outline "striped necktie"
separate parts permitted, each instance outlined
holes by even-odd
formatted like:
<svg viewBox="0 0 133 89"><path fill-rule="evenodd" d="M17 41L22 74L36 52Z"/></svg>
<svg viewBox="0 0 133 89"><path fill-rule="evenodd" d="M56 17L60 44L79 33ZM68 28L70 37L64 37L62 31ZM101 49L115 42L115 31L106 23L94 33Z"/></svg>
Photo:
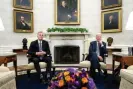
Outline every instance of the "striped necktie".
<svg viewBox="0 0 133 89"><path fill-rule="evenodd" d="M42 41L39 41L39 51L42 51Z"/></svg>

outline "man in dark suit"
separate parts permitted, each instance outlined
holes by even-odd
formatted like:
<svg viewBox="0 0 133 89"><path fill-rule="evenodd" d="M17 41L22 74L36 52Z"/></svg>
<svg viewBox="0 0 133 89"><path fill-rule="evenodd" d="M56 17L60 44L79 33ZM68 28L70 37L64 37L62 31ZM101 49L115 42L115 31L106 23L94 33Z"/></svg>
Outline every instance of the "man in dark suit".
<svg viewBox="0 0 133 89"><path fill-rule="evenodd" d="M38 32L37 36L38 38L39 39L34 41L32 42L31 42L28 52L29 55L31 55L31 57L30 61L34 62L34 65L36 70L39 75L41 82L45 80L43 80L43 75L42 75L40 67L39 62L46 62L47 64L46 72L47 74L46 73L45 78L48 78L44 81L47 82L49 82L51 78L51 65L52 57L50 55L50 50L49 45L47 41L43 40L43 32L39 31L41 32ZM46 81L47 80L49 81Z"/></svg>
<svg viewBox="0 0 133 89"><path fill-rule="evenodd" d="M26 22L24 18L24 16L20 16L20 21L17 22L16 28L19 29L26 30L30 30L31 28Z"/></svg>
<svg viewBox="0 0 133 89"><path fill-rule="evenodd" d="M90 73L92 77L95 77L95 69L98 69L99 74L101 74L102 73L100 67L100 63L98 62L104 62L104 55L107 54L106 45L106 43L101 40L102 35L100 33L96 35L96 41L92 41L90 44L89 51L89 59L91 63ZM107 73L106 69L105 71L104 69L104 73Z"/></svg>

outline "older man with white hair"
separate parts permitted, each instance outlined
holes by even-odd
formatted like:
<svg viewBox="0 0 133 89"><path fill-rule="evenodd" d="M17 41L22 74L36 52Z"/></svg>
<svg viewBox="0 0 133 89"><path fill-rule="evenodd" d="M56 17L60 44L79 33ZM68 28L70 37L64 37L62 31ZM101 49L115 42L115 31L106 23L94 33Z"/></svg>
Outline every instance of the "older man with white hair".
<svg viewBox="0 0 133 89"><path fill-rule="evenodd" d="M95 75L95 69L98 69L99 74L101 74L102 73L100 67L100 63L98 62L104 62L104 55L107 54L106 43L102 41L102 35L103 34L99 33L97 34L96 35L96 41L92 41L90 44L89 51L88 59L89 57L88 61L89 59L91 63L90 74L94 79ZM104 73L107 74L107 71L105 70L104 69Z"/></svg>

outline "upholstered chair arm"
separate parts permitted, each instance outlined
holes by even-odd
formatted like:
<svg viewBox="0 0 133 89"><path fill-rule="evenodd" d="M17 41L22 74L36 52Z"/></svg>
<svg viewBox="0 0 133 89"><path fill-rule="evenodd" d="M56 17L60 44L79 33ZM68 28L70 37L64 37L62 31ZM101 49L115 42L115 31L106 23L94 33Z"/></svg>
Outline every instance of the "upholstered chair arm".
<svg viewBox="0 0 133 89"><path fill-rule="evenodd" d="M0 72L6 72L10 71L8 67L0 66Z"/></svg>

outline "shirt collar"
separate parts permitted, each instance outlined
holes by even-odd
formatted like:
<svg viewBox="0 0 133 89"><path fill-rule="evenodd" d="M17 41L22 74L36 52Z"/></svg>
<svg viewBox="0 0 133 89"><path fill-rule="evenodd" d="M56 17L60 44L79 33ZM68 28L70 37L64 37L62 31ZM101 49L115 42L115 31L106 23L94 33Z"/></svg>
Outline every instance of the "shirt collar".
<svg viewBox="0 0 133 89"><path fill-rule="evenodd" d="M39 43L41 42L42 44L42 40L38 40L38 44Z"/></svg>

